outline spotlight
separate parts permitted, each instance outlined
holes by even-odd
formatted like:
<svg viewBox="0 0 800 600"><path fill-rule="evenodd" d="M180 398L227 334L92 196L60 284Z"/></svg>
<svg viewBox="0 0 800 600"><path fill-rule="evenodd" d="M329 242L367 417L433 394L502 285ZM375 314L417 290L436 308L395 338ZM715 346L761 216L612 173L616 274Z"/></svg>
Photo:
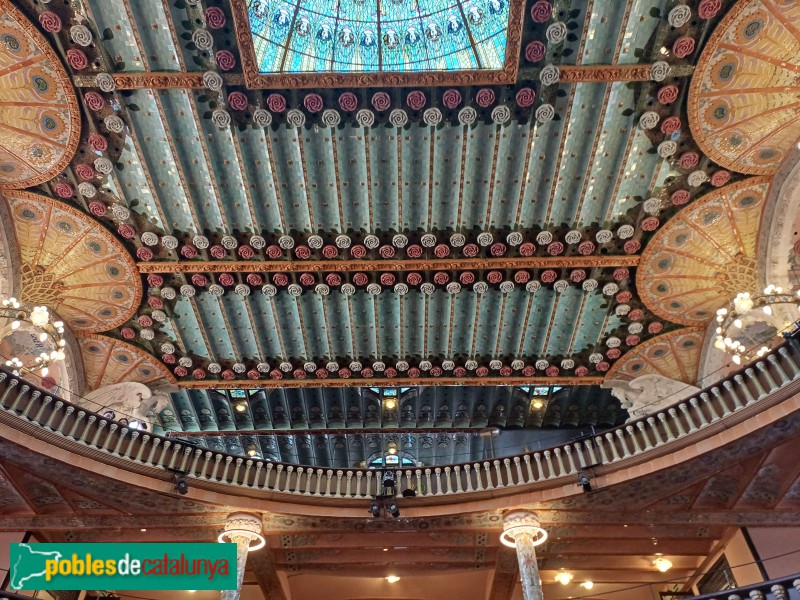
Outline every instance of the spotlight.
<svg viewBox="0 0 800 600"><path fill-rule="evenodd" d="M661 556L660 555L653 563L657 570L663 573L667 572L674 565L671 561Z"/></svg>
<svg viewBox="0 0 800 600"><path fill-rule="evenodd" d="M578 480L578 484L582 489L584 493L588 494L592 492L593 490L590 479L587 475L581 475Z"/></svg>
<svg viewBox="0 0 800 600"><path fill-rule="evenodd" d="M384 470L382 478L383 486L384 490L394 490L396 481L396 476L393 470Z"/></svg>
<svg viewBox="0 0 800 600"><path fill-rule="evenodd" d="M380 517L381 511L381 507L379 503L377 501L373 501L370 506L370 511L373 517L377 518Z"/></svg>
<svg viewBox="0 0 800 600"><path fill-rule="evenodd" d="M585 589L590 590L594 587L594 583L591 581L586 581L582 583L579 586Z"/></svg>
<svg viewBox="0 0 800 600"><path fill-rule="evenodd" d="M568 585L572 580L574 576L572 573L562 569L555 575L555 580L563 585Z"/></svg>
<svg viewBox="0 0 800 600"><path fill-rule="evenodd" d="M395 399L386 399L384 402L384 407L388 410L393 410L395 409L397 404Z"/></svg>
<svg viewBox="0 0 800 600"><path fill-rule="evenodd" d="M173 476L174 489L181 495L186 495L189 490L189 486L186 480L185 474L180 472L175 472Z"/></svg>
<svg viewBox="0 0 800 600"><path fill-rule="evenodd" d="M388 506L388 511L392 516L396 518L400 516L400 511L398 506L396 502L392 501Z"/></svg>
<svg viewBox="0 0 800 600"><path fill-rule="evenodd" d="M400 579L400 577L392 575L390 575L385 578L387 582L391 583L395 583L399 581Z"/></svg>
<svg viewBox="0 0 800 600"><path fill-rule="evenodd" d="M406 489L402 491L402 496L405 497L416 497L416 493L415 489L409 488Z"/></svg>
<svg viewBox="0 0 800 600"><path fill-rule="evenodd" d="M237 412L245 412L247 407L246 406L245 404L237 404L235 407L235 408Z"/></svg>

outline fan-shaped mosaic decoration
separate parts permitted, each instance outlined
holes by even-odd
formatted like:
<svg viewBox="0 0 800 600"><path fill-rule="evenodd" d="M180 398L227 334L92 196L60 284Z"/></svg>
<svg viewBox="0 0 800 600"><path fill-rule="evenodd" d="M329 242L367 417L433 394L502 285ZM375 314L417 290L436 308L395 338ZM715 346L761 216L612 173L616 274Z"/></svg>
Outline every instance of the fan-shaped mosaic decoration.
<svg viewBox="0 0 800 600"><path fill-rule="evenodd" d="M716 309L725 305L740 291L750 291L756 288L756 248L760 219L770 181L764 178L752 178L711 192L693 204L683 209L658 232L648 244L637 272L636 286L642 300L651 311L665 319L687 325L705 325L715 314Z"/></svg>
<svg viewBox="0 0 800 600"><path fill-rule="evenodd" d="M700 328L687 328L661 335L638 346L626 353L607 373L606 380L631 380L644 375L659 375L693 385L698 381L698 368L704 340L704 330Z"/></svg>
<svg viewBox="0 0 800 600"><path fill-rule="evenodd" d="M698 64L690 90L688 112L694 139L708 156L729 169L752 174L772 174L800 135L800 4L794 0L743 0L735 4L715 30Z"/></svg>
<svg viewBox="0 0 800 600"><path fill-rule="evenodd" d="M86 335L78 338L83 361L87 391L92 391L101 387L122 382L134 382L148 384L167 381L175 383L175 378L156 359L142 350L122 341L98 335Z"/></svg>
<svg viewBox="0 0 800 600"><path fill-rule="evenodd" d="M140 303L142 292L141 280L135 265L125 249L112 235L96 222L78 210L46 197L26 192L9 192L4 196L9 205L20 249L22 289L22 301L46 305L57 312L75 332L94 332L110 330L122 324L133 315Z"/></svg>
<svg viewBox="0 0 800 600"><path fill-rule="evenodd" d="M0 188L25 188L50 180L68 164L77 149L81 128L79 107L71 84L57 56L45 39L20 11L7 0L0 0Z"/></svg>

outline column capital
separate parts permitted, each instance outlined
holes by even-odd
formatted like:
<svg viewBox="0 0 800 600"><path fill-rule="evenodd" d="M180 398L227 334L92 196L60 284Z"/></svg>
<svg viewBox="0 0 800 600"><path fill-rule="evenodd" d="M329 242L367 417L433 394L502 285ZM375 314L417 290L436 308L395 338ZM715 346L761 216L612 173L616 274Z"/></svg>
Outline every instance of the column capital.
<svg viewBox="0 0 800 600"><path fill-rule="evenodd" d="M248 551L253 551L262 548L266 542L262 534L262 521L260 517L251 513L237 512L229 515L225 523L224 530L218 537L218 542L231 542L238 543L239 540L246 541L249 543ZM253 546L253 542L258 542L254 545Z"/></svg>
<svg viewBox="0 0 800 600"><path fill-rule="evenodd" d="M533 545L536 546L545 542L547 538L547 533L541 526L537 515L535 512L527 510L515 510L505 514L503 521L503 532L500 537L500 541L505 545L511 547L516 547L516 539L520 534L527 533L533 541Z"/></svg>

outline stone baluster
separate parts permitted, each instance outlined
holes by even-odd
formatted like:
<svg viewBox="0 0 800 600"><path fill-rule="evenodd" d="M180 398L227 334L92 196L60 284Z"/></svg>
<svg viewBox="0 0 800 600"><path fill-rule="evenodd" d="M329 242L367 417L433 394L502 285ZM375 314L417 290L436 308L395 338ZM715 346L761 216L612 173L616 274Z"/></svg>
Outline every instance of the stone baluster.
<svg viewBox="0 0 800 600"><path fill-rule="evenodd" d="M720 417L715 408L712 400L707 392L701 392L700 396L703 402L708 409L711 416L711 423L712 423L720 419Z"/></svg>
<svg viewBox="0 0 800 600"><path fill-rule="evenodd" d="M800 376L800 367L794 359L791 354L789 350L785 347L778 348L778 353L783 357L793 373L792 380Z"/></svg>
<svg viewBox="0 0 800 600"><path fill-rule="evenodd" d="M689 402L694 409L695 413L700 421L700 429L708 425L708 422L703 411L698 399L695 397L689 398Z"/></svg>
<svg viewBox="0 0 800 600"><path fill-rule="evenodd" d="M646 425L644 421L637 421L635 426L639 429L641 436L645 443L645 450L649 450L653 448L653 446L649 437L647 434L647 429Z"/></svg>
<svg viewBox="0 0 800 600"><path fill-rule="evenodd" d="M792 584L799 595L800 593L800 579L797 579L793 581Z"/></svg>
<svg viewBox="0 0 800 600"><path fill-rule="evenodd" d="M762 376L766 381L769 388L768 393L771 392L779 387L772 375L767 368L767 364L763 361L758 361L756 364L756 368L761 372Z"/></svg>
<svg viewBox="0 0 800 600"><path fill-rule="evenodd" d="M624 430L627 432L629 437L632 441L634 448L634 454L638 454L642 452L642 449L639 442L638 437L637 439L635 428L631 425L627 425Z"/></svg>
<svg viewBox="0 0 800 600"><path fill-rule="evenodd" d="M759 380L755 371L752 367L748 367L745 371L745 373L752 382L758 394L758 399L760 399L767 395L767 393Z"/></svg>
<svg viewBox="0 0 800 600"><path fill-rule="evenodd" d="M789 596L786 590L782 584L776 584L771 587L771 593L775 596L776 600L789 600Z"/></svg>
<svg viewBox="0 0 800 600"><path fill-rule="evenodd" d="M49 405L54 399L48 395L43 400L36 414L32 420L41 424L42 422L42 418L46 411Z"/></svg>
<svg viewBox="0 0 800 600"><path fill-rule="evenodd" d="M749 596L751 600L765 600L765 596L763 592L760 590L754 590L750 591Z"/></svg>
<svg viewBox="0 0 800 600"><path fill-rule="evenodd" d="M52 425L53 421L64 405L64 401L58 400L54 406L54 408L49 417L45 425L46 428L53 430Z"/></svg>
<svg viewBox="0 0 800 600"><path fill-rule="evenodd" d="M472 477L472 466L468 462L464 467L466 483L466 487L465 492L473 492Z"/></svg>
<svg viewBox="0 0 800 600"><path fill-rule="evenodd" d="M561 449L562 448L556 447L552 450L556 458L559 469L558 476L563 476L567 474L567 472L564 464Z"/></svg>
<svg viewBox="0 0 800 600"><path fill-rule="evenodd" d="M265 540L261 533L262 529L261 517L247 513L234 513L228 516L224 527L224 531L220 536L220 542L236 543L237 557L236 567L237 577L237 585L235 589L222 591L220 596L221 600L238 600L240 596L245 570L248 553L265 546Z"/></svg>
<svg viewBox="0 0 800 600"><path fill-rule="evenodd" d="M460 494L463 490L462 489L461 468L459 464L454 467L454 477L456 484L456 488L455 492ZM517 456L515 459L517 462L519 468L519 459ZM410 477L409 479L409 489L411 486Z"/></svg>
<svg viewBox="0 0 800 600"><path fill-rule="evenodd" d="M572 474L577 472L577 468L572 455L572 450L570 445L566 445L564 448L564 451L567 457L570 468L569 473ZM520 479L521 482L521 476Z"/></svg>
<svg viewBox="0 0 800 600"><path fill-rule="evenodd" d="M676 438L670 427L667 418L667 413L661 412L656 415L658 419L661 423L667 436L667 441L672 441Z"/></svg>
<svg viewBox="0 0 800 600"><path fill-rule="evenodd" d="M538 568L535 548L546 540L547 534L541 527L536 513L524 510L507 513L504 518L501 542L506 545L515 548L517 556L522 589L523 600L543 600L540 574Z"/></svg>
<svg viewBox="0 0 800 600"><path fill-rule="evenodd" d="M629 449L625 440L624 434L624 430L620 428L615 431L616 435L619 440L620 446L623 452L623 458L627 458L631 456L631 453Z"/></svg>
<svg viewBox="0 0 800 600"><path fill-rule="evenodd" d="M545 478L542 467L541 459L541 455L538 451L534 455L534 459L536 463L537 467L538 475L538 480L543 480Z"/></svg>
<svg viewBox="0 0 800 600"><path fill-rule="evenodd" d="M772 364L774 369L778 374L781 380L781 386L791 381L791 377L785 372L776 355L774 354L769 354L766 358L769 363Z"/></svg>
<svg viewBox="0 0 800 600"><path fill-rule="evenodd" d="M668 413L672 419L671 419L674 423L678 431L678 438L683 437L687 434L686 433L678 415L677 411L674 407L668 409Z"/></svg>

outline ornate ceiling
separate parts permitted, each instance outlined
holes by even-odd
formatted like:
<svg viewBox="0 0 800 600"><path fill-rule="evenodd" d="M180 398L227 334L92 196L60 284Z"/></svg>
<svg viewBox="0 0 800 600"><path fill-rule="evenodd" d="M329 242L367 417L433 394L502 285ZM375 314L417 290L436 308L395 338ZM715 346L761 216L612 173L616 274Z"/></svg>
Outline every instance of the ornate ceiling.
<svg viewBox="0 0 800 600"><path fill-rule="evenodd" d="M655 373L692 384L698 380L704 330L732 291L759 283L757 241L774 171L796 142L796 3L776 0L596 2L592 0L454 3L441 15L421 6L414 22L394 32L408 6L402 2L382 3L379 16L357 3L340 5L338 17L322 2L274 3L208 0L92 0L79 4L21 2L21 11L3 0L0 79L6 126L1 148L35 146L48 160L15 162L1 173L5 194L21 256L22 296L57 308L80 339L90 389L110 382L175 380L184 390L175 396L170 428L190 430L211 405L206 430L223 429L213 390L263 390L259 397L301 398L292 388L330 388L331 397L348 398L366 387L464 386L471 425L481 403L491 415L498 386L588 386ZM594 400L576 404L579 424L598 424L607 400L593 387ZM456 414L460 403L443 393L430 407ZM343 24L327 42L327 22L340 17L351 22L352 44ZM280 32L288 40L282 56L275 53L263 40ZM323 429L331 429L334 401L319 402ZM571 403L560 407L553 425L566 425ZM300 420L311 423L311 405L305 402Z"/></svg>

